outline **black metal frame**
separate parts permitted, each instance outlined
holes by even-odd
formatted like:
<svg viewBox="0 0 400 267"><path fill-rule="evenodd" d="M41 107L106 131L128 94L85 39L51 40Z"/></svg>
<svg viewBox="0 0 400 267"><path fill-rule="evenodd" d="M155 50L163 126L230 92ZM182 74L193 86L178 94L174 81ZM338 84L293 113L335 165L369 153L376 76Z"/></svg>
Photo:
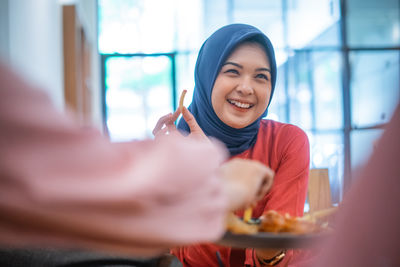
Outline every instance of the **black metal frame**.
<svg viewBox="0 0 400 267"><path fill-rule="evenodd" d="M350 83L350 69L349 52L349 48L347 42L347 21L346 4L346 0L340 0L340 26L342 57L342 81L343 113L343 119L344 127L343 132L344 154L344 165L343 190L347 191L351 184L351 140L350 136L351 132L351 106Z"/></svg>

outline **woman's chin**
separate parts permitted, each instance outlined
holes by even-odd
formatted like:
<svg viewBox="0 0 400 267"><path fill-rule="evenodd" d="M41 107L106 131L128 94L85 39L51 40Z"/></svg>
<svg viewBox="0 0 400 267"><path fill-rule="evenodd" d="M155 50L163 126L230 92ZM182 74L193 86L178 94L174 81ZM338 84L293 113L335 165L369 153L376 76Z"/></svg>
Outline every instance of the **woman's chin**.
<svg viewBox="0 0 400 267"><path fill-rule="evenodd" d="M225 122L224 123L233 128L237 129L241 129L246 127L252 123L245 120L240 120L236 119L234 120L233 120Z"/></svg>

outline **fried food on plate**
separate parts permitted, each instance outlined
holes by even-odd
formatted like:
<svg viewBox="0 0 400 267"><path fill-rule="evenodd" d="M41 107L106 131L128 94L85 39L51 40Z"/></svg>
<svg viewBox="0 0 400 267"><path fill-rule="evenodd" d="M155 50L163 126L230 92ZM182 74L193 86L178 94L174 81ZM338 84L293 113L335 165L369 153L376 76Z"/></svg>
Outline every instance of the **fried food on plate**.
<svg viewBox="0 0 400 267"><path fill-rule="evenodd" d="M264 232L285 233L304 234L318 232L319 230L319 225L312 221L307 220L300 217L291 216L288 214L282 215L275 211L269 210L264 213L260 218L259 232Z"/></svg>
<svg viewBox="0 0 400 267"><path fill-rule="evenodd" d="M302 217L291 216L288 214L281 214L276 211L272 210L265 211L259 218L257 224L250 224L233 214L234 213L229 214L227 222L227 230L236 234L254 234L259 232L280 233L305 234L318 233L329 229L326 222L321 225L320 220L323 217L330 216L337 210L335 208L325 210L316 212L315 214L309 214Z"/></svg>
<svg viewBox="0 0 400 267"><path fill-rule="evenodd" d="M256 234L258 231L258 225L254 224L249 224L245 222L231 212L229 213L228 213L226 225L227 225L227 231L229 231L236 234Z"/></svg>

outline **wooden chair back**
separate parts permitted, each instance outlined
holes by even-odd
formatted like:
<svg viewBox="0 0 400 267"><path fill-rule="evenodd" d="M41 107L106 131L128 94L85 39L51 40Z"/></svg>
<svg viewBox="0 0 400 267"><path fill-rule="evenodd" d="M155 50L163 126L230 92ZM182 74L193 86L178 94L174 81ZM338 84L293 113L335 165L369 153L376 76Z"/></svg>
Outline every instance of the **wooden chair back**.
<svg viewBox="0 0 400 267"><path fill-rule="evenodd" d="M327 209L332 207L332 203L330 186L328 169L310 169L308 188L308 193L309 213L314 212L320 210Z"/></svg>

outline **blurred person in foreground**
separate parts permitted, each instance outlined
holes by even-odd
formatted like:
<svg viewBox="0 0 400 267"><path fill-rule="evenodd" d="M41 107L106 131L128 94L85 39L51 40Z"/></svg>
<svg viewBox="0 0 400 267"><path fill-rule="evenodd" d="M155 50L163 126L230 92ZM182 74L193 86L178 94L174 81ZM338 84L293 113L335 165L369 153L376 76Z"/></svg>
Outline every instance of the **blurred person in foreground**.
<svg viewBox="0 0 400 267"><path fill-rule="evenodd" d="M145 257L157 255L172 246L219 239L225 230L225 217L228 211L247 206L265 194L272 182L274 172L258 163L246 160L223 163L228 154L219 144L175 136L165 139L120 143L112 143L95 129L82 129L70 118L58 112L44 93L27 84L6 66L0 63L0 247L45 247L80 248Z"/></svg>
<svg viewBox="0 0 400 267"><path fill-rule="evenodd" d="M394 267L400 266L400 191L400 105L398 105L390 122L387 126L383 134L377 143L373 153L362 169L357 172L355 181L346 196L337 215L335 231L333 237L325 244L317 244L321 251L319 259L313 264L306 265L313 266L334 267L338 266L347 267L373 267L377 266Z"/></svg>

